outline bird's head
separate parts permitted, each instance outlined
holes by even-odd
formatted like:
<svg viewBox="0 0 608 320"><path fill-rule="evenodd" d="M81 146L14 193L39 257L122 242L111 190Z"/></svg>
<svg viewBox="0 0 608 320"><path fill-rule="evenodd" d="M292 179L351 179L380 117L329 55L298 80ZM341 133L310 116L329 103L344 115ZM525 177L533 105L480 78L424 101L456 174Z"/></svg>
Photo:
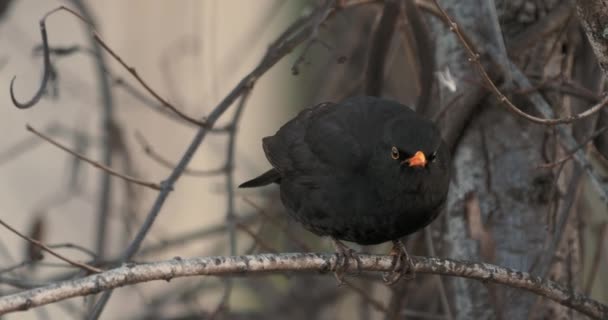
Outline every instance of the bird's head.
<svg viewBox="0 0 608 320"><path fill-rule="evenodd" d="M381 180L385 188L393 189L396 195L402 192L413 193L421 193L430 192L446 195L450 172L449 168L450 158L448 150L437 127L430 121L413 113L409 113L393 119L387 123L383 129L383 135L376 147L370 164L374 171L374 175Z"/></svg>

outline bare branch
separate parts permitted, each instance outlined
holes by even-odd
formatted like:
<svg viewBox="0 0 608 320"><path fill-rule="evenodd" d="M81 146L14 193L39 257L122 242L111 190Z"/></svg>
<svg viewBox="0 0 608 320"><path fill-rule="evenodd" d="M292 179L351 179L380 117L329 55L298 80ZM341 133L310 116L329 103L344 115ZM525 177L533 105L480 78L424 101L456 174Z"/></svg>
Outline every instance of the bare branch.
<svg viewBox="0 0 608 320"><path fill-rule="evenodd" d="M114 170L96 161L92 160L81 154L72 150L49 137L33 128L28 123L26 126L27 130L31 132L50 143L74 156L81 160L86 162L106 172L111 175L125 180L133 183L151 188L157 190L161 190L160 184L145 181L132 177L125 175Z"/></svg>
<svg viewBox="0 0 608 320"><path fill-rule="evenodd" d="M210 275L219 276L273 273L284 272L331 272L336 268L337 258L335 254L296 253L220 257L205 257L185 259L177 258L171 260L145 264L129 264L99 274L53 284L45 287L6 296L0 298L0 314L24 310L78 296L84 296L102 291L132 284L157 280L169 281L174 278L201 275ZM501 267L492 264L468 262L426 257L413 257L413 271L420 274L425 273L462 277L505 285L526 290L555 301L596 319L605 319L608 315L608 307L592 299L549 280L545 280L527 273ZM360 268L365 271L384 272L390 271L394 262L392 256L368 255L360 254ZM348 271L356 272L357 267L351 264Z"/></svg>
<svg viewBox="0 0 608 320"><path fill-rule="evenodd" d="M608 129L608 125L604 127L597 130L591 135L585 139L575 148L567 153L567 155L560 159L549 163L545 163L538 165L538 168L551 168L561 164L567 161L572 158L577 151L583 148L590 142Z"/></svg>
<svg viewBox="0 0 608 320"><path fill-rule="evenodd" d="M55 12L63 10L70 13L91 27L92 36L95 41L100 44L102 48L112 56L116 61L120 63L123 68L129 72L149 93L165 107L169 109L185 120L196 125L203 127L207 125L205 121L200 121L187 115L163 98L153 89L148 85L142 77L140 77L135 68L131 67L102 40L100 36L94 28L94 26L85 18L70 8L63 6L61 6L48 13L45 17L50 15ZM48 55L48 44L45 49L45 55Z"/></svg>
<svg viewBox="0 0 608 320"><path fill-rule="evenodd" d="M33 245L47 252L61 260L62 260L76 267L81 268L90 272L97 273L103 272L102 270L84 263L77 262L63 256L53 250L41 242L37 240L31 238L21 233L12 227L2 220L0 220L0 224L15 234L24 239Z"/></svg>
<svg viewBox="0 0 608 320"><path fill-rule="evenodd" d="M27 101L22 103L17 100L14 93L14 83L16 76L13 77L10 84L10 93L11 99L14 105L18 108L22 109L26 109L31 107L38 103L41 98L45 92L46 86L51 76L52 70L50 59L50 55L48 43L48 38L46 28L46 18L58 9L55 9L43 16L39 23L42 41L43 55L43 76L38 89L31 99Z"/></svg>

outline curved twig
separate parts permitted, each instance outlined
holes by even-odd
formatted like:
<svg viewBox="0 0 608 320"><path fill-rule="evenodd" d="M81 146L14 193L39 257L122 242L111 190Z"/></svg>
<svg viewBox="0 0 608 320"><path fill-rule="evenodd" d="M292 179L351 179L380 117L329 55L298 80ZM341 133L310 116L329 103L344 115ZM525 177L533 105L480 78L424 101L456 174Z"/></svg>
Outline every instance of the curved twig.
<svg viewBox="0 0 608 320"><path fill-rule="evenodd" d="M145 181L137 178L133 177L120 173L115 170L96 161L92 160L81 154L63 145L42 133L35 129L27 123L26 129L46 141L81 160L90 164L97 168L98 168L113 176L117 177L129 182L156 190L162 190L161 186L157 183Z"/></svg>
<svg viewBox="0 0 608 320"><path fill-rule="evenodd" d="M136 69L130 66L103 41L91 23L77 12L65 6L60 6L46 14L41 22L41 32L43 29L43 22L46 17L58 11L66 11L76 17L89 26L90 26L93 40L97 42L101 47L139 82L149 94L150 94L165 107L169 109L183 119L198 126L204 127L208 127L206 121L200 121L186 114L162 97L152 88L145 81L137 72ZM44 43L44 50L45 60L49 55L48 44ZM45 41L46 31L43 31L43 41ZM46 80L43 79L43 84L46 85ZM45 70L47 67L46 59L45 62ZM48 72L45 72L45 76Z"/></svg>
<svg viewBox="0 0 608 320"><path fill-rule="evenodd" d="M220 256L183 259L179 258L147 264L130 264L98 274L78 279L65 281L47 286L6 296L0 298L0 314L23 310L79 296L84 296L132 284L157 280L169 281L174 278L201 275L223 276L285 272L332 272L336 266L336 254L298 253L286 253L284 254L265 254L242 256ZM551 281L522 272L486 263L478 263L428 257L412 257L414 272L461 277L500 284L529 291L557 302L596 319L606 319L608 315L608 307L586 296ZM387 256L360 254L360 268L366 271L383 272L391 270L394 257ZM349 266L349 271L356 272L357 266Z"/></svg>
<svg viewBox="0 0 608 320"><path fill-rule="evenodd" d="M31 99L25 102L19 102L16 98L14 92L14 83L16 76L11 79L10 88L10 96L13 103L17 108L22 109L26 109L31 107L38 103L42 96L43 96L48 82L51 77L52 69L50 59L50 52L48 42L48 38L46 28L46 21L47 17L59 9L54 9L43 16L39 23L40 27L42 41L43 59L44 62L43 67L43 76L38 89L34 95Z"/></svg>

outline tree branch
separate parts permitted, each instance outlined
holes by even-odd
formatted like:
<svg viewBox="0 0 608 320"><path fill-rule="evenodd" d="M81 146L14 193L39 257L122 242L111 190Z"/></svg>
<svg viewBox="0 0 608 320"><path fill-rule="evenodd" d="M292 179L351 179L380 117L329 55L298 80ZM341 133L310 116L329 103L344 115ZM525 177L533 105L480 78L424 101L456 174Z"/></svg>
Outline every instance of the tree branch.
<svg viewBox="0 0 608 320"><path fill-rule="evenodd" d="M67 258L51 249L51 248L40 241L27 236L18 231L14 228L9 225L2 220L0 220L0 224L18 236L22 238L42 250L47 252L61 260L66 262L71 265L81 268L90 272L97 273L103 272L98 268L92 266L85 263L81 263Z"/></svg>
<svg viewBox="0 0 608 320"><path fill-rule="evenodd" d="M70 280L0 298L0 314L24 310L78 296L84 296L123 286L156 280L169 281L174 278L201 275L223 276L286 272L320 272L325 273L334 271L337 262L335 254L300 253L285 253L283 254L266 254L224 257L220 256L183 259L179 258L147 264L130 264L98 274L74 280ZM602 304L551 281L525 273L485 263L478 263L427 257L413 257L413 270L418 273L426 273L461 277L500 284L529 291L557 302L596 319L606 319L608 315L608 306ZM361 269L367 271L384 272L392 270L394 257L387 256L359 254ZM349 271L356 272L356 266L349 265Z"/></svg>
<svg viewBox="0 0 608 320"><path fill-rule="evenodd" d="M64 151L68 153L85 162L86 162L110 175L117 177L132 183L143 186L148 187L155 190L161 190L161 186L156 183L146 181L132 177L126 175L118 172L117 171L98 162L90 159L83 155L63 145L42 133L27 124L26 129L39 137Z"/></svg>

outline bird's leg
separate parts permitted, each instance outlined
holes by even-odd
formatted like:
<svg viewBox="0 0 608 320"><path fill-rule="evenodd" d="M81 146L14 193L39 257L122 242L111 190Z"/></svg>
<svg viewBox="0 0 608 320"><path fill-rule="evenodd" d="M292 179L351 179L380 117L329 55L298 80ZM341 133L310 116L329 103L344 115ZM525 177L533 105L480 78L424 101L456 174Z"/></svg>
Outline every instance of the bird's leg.
<svg viewBox="0 0 608 320"><path fill-rule="evenodd" d="M336 250L336 254L337 258L335 272L334 270L334 275L339 285L341 285L344 283L343 278L345 273L348 269L350 259L354 259L355 261L358 272L359 274L361 271L361 261L357 254L357 252L351 248L350 248L335 238L331 237L332 242Z"/></svg>
<svg viewBox="0 0 608 320"><path fill-rule="evenodd" d="M391 285L396 283L405 275L407 280L412 280L415 276L413 263L407 251L405 246L401 240L393 240L393 247L390 252L389 255L396 257L393 261L393 268L390 272L383 274L383 280L387 285Z"/></svg>

